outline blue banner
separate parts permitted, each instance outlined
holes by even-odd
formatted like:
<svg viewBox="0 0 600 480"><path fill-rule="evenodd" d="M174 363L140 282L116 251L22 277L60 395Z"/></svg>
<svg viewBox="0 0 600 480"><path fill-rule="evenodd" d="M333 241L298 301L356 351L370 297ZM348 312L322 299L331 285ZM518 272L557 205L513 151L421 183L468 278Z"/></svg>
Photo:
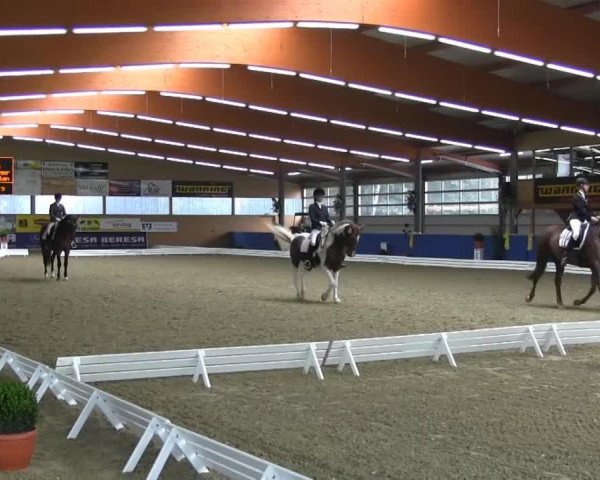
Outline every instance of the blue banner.
<svg viewBox="0 0 600 480"><path fill-rule="evenodd" d="M75 239L78 249L143 249L147 248L147 237L145 232L135 233L103 232L78 232ZM39 235L31 233L20 233L16 235L16 248L39 249Z"/></svg>

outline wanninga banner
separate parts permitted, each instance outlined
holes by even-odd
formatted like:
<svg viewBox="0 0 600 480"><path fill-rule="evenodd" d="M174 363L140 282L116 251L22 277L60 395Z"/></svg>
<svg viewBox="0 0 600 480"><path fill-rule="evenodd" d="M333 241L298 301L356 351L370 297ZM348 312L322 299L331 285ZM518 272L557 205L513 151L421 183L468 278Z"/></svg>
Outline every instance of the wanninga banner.
<svg viewBox="0 0 600 480"><path fill-rule="evenodd" d="M569 205L576 190L575 181L575 177L563 177L559 178L546 178L536 179L534 183L535 187L535 204L562 204ZM588 195L592 202L600 200L600 176L589 176L588 179L590 183L590 188Z"/></svg>
<svg viewBox="0 0 600 480"><path fill-rule="evenodd" d="M173 181L172 186L172 197L227 197L231 198L233 195L233 183L229 182L221 182L217 183L213 182L183 181Z"/></svg>

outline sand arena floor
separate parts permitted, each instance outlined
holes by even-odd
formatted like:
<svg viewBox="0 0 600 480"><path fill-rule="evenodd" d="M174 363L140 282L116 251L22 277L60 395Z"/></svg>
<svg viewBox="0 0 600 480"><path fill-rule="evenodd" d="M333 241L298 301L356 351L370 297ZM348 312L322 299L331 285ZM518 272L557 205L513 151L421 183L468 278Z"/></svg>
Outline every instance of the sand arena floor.
<svg viewBox="0 0 600 480"><path fill-rule="evenodd" d="M325 383L295 371L286 371L212 376L213 389L207 390L186 378L100 384L102 388L164 415L174 422L318 479L598 479L600 468L600 347L571 348L566 358L551 356L541 361L529 353L476 354L458 357L458 370L425 360L388 362L361 366L361 378L327 369ZM99 258L71 259L70 282L43 281L39 256L0 260L0 284L4 298L0 323L0 345L53 365L57 356L273 343L431 332L490 326L600 319L599 294L584 307L556 310L551 274L542 279L533 305L523 302L529 286L525 273L353 264L341 274L341 306L317 301L325 286L325 275L319 272L308 276L308 302L297 303L288 262L277 259L221 257ZM40 440L32 468L26 474L0 474L0 479L117 479L136 441L133 436L114 432L99 417L87 425L78 441L66 441L66 434L78 414L47 397L41 409ZM568 303L588 290L589 277L566 275L563 296ZM161 479L193 478L188 466L169 463ZM153 459L148 456L132 478L144 478Z"/></svg>

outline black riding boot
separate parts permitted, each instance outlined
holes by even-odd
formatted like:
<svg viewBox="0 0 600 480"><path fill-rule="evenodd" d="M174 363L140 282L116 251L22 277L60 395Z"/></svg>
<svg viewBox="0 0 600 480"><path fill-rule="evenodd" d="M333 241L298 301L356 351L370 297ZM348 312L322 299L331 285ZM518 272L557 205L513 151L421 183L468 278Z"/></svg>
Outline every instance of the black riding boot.
<svg viewBox="0 0 600 480"><path fill-rule="evenodd" d="M316 254L317 247L312 245L310 245L307 254L308 258L305 262L304 264L304 268L309 271L316 267L317 266L315 254Z"/></svg>
<svg viewBox="0 0 600 480"><path fill-rule="evenodd" d="M569 255L573 249L575 244L575 241L571 238L566 248L563 249L563 255L559 264L563 267L567 266Z"/></svg>

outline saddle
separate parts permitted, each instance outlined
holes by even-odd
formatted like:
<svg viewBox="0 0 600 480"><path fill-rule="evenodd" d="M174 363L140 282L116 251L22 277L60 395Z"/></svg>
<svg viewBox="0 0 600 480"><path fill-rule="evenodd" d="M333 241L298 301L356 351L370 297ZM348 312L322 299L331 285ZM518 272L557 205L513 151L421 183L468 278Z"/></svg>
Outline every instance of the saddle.
<svg viewBox="0 0 600 480"><path fill-rule="evenodd" d="M586 240L590 225L589 223L582 223L579 238L572 249L576 250L581 250ZM567 248L572 240L573 233L570 227L566 227L561 233L559 240L559 246L562 248Z"/></svg>
<svg viewBox="0 0 600 480"><path fill-rule="evenodd" d="M49 238L52 238L57 227L57 226L55 223L47 232L46 230L49 224L50 223L46 224L46 228L42 236L42 240L45 240Z"/></svg>

